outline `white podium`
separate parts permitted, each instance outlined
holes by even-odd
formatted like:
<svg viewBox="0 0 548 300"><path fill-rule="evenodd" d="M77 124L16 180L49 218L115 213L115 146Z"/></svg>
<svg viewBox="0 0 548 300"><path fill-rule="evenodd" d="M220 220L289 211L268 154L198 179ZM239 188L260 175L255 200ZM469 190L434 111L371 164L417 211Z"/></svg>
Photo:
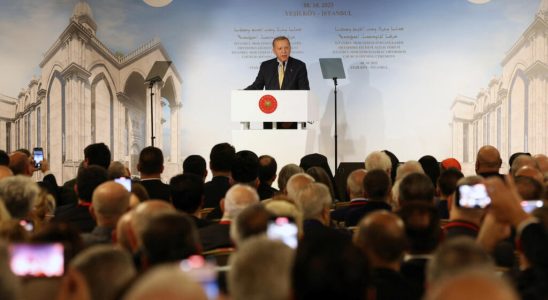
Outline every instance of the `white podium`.
<svg viewBox="0 0 548 300"><path fill-rule="evenodd" d="M308 130L305 124L316 121L318 117L318 110L316 97L310 91L292 90L272 90L248 91L236 90L231 93L231 121L241 123L241 130L232 130L232 141L237 151L244 150L251 150L259 156L267 154L272 156L276 159L278 166L278 171L285 165L289 163L299 164L301 158L306 154ZM298 129L276 129L275 122L298 122ZM262 129L263 122L273 122L274 129Z"/></svg>

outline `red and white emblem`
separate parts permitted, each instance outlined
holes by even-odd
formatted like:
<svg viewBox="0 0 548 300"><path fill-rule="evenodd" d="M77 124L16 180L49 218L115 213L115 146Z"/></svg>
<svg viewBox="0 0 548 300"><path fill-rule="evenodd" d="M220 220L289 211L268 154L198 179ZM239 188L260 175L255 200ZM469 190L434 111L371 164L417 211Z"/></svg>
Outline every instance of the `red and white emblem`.
<svg viewBox="0 0 548 300"><path fill-rule="evenodd" d="M262 112L266 114L270 114L274 112L277 108L277 101L274 96L270 95L265 95L260 98L259 103L259 107Z"/></svg>

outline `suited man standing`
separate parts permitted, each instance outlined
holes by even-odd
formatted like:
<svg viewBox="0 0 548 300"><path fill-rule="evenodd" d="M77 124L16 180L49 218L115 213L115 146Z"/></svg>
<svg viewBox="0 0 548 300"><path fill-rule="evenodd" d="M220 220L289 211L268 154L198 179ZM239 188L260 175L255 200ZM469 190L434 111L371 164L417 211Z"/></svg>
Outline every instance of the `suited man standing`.
<svg viewBox="0 0 548 300"><path fill-rule="evenodd" d="M150 146L144 148L140 153L137 169L140 173L141 182L139 182L147 191L151 199L157 199L166 201L171 203L170 196L170 187L161 181L161 175L164 169L164 158L161 149Z"/></svg>
<svg viewBox="0 0 548 300"><path fill-rule="evenodd" d="M272 59L262 62L257 76L254 82L245 89L250 90L310 90L306 67L305 63L290 56L291 50L290 40L284 36L278 36L272 41L273 52L276 57ZM282 128L296 128L296 123L286 123L278 124ZM265 124L265 128L272 128L270 124Z"/></svg>

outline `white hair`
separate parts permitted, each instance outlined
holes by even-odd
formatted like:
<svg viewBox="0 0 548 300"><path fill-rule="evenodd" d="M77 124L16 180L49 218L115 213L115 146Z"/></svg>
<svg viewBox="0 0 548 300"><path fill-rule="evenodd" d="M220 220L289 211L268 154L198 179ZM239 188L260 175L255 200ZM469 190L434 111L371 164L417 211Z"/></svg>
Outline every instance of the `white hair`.
<svg viewBox="0 0 548 300"><path fill-rule="evenodd" d="M367 171L363 169L357 169L359 170L355 170L348 175L346 183L347 189L348 190L351 197L354 196L363 196L364 192L364 188L363 179L365 175L366 177ZM358 173L363 173L363 176L357 176ZM356 178L357 177L358 177L362 179L361 181Z"/></svg>
<svg viewBox="0 0 548 300"><path fill-rule="evenodd" d="M126 300L136 300L157 299L161 296L165 300L171 299L186 300L207 300L206 294L200 285L187 274L182 271L178 264L167 264L156 267L146 273L133 285L124 298Z"/></svg>
<svg viewBox="0 0 548 300"><path fill-rule="evenodd" d="M260 300L284 300L289 298L291 289L290 278L294 257L294 251L280 241L270 240L264 236L258 236L250 238L243 243L236 253L231 256L230 261L231 269L228 275L228 287L232 299L237 300L249 299Z"/></svg>
<svg viewBox="0 0 548 300"><path fill-rule="evenodd" d="M304 219L316 219L320 217L324 209L330 207L332 203L332 198L328 187L321 183L311 183L298 192L295 201L300 208L303 214Z"/></svg>
<svg viewBox="0 0 548 300"><path fill-rule="evenodd" d="M37 184L29 177L22 175L13 176L5 178L0 181L0 201L3 201L11 216L15 218L25 218L36 204L38 195L40 190Z"/></svg>
<svg viewBox="0 0 548 300"><path fill-rule="evenodd" d="M241 184L236 184L227 191L224 202L224 208L225 212L223 218L227 218L234 221L241 211L247 207L252 204L259 203L260 198L256 190L251 187L247 185Z"/></svg>
<svg viewBox="0 0 548 300"><path fill-rule="evenodd" d="M413 173L418 173L425 174L421 164L417 161L413 160L409 160L397 168L396 176L396 180L398 180L402 179L406 176Z"/></svg>
<svg viewBox="0 0 548 300"><path fill-rule="evenodd" d="M390 158L386 153L379 151L373 151L366 157L365 162L365 168L368 172L369 171L376 169L380 169L387 172L390 172L392 165Z"/></svg>
<svg viewBox="0 0 548 300"><path fill-rule="evenodd" d="M314 178L308 174L304 173L298 173L292 176L291 176L286 185L287 195L290 199L295 200L298 192L307 185L316 181L315 180Z"/></svg>
<svg viewBox="0 0 548 300"><path fill-rule="evenodd" d="M425 174L421 164L417 161L413 160L410 160L397 167L395 182L392 187L392 200L391 204L393 208L397 208L399 205L398 201L399 197L399 187L403 179L408 175L414 173L418 173Z"/></svg>

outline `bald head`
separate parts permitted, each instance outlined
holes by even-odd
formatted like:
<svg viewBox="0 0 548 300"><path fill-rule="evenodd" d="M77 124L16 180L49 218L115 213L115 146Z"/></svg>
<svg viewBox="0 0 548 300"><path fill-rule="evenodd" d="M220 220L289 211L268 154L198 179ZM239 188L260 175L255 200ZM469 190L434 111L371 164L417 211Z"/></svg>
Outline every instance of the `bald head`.
<svg viewBox="0 0 548 300"><path fill-rule="evenodd" d="M543 154L538 154L533 156L534 159L537 163L540 170L542 174L547 174L548 172L548 156L547 156Z"/></svg>
<svg viewBox="0 0 548 300"><path fill-rule="evenodd" d="M121 216L118 221L116 225L116 232L117 244L131 253L135 251L137 247L137 243L132 232L132 226L131 228L132 220L134 215L134 211L130 210Z"/></svg>
<svg viewBox="0 0 548 300"><path fill-rule="evenodd" d="M403 221L396 215L390 212L382 211L377 211L369 214L364 218L360 222L354 236L354 243L368 255L374 267L386 266L388 264L398 264L404 254L406 243L405 229Z"/></svg>
<svg viewBox="0 0 548 300"><path fill-rule="evenodd" d="M120 184L113 181L108 181L101 184L94 190L92 197L92 208L98 225L113 228L116 224L119 218L127 211L129 204L130 193Z"/></svg>
<svg viewBox="0 0 548 300"><path fill-rule="evenodd" d="M290 199L295 200L296 198L297 193L300 191L309 184L315 182L315 179L311 176L305 173L297 173L291 177L287 183L286 190L287 190L287 194Z"/></svg>
<svg viewBox="0 0 548 300"><path fill-rule="evenodd" d="M7 177L13 176L13 173L9 167L2 165L0 165L0 180Z"/></svg>
<svg viewBox="0 0 548 300"><path fill-rule="evenodd" d="M240 184L236 184L229 189L226 194L224 201L224 206L225 210L224 212L223 219L234 220L241 211L247 207L253 204L259 203L259 197L256 190L247 185Z"/></svg>
<svg viewBox="0 0 548 300"><path fill-rule="evenodd" d="M480 148L477 154L475 169L476 169L476 174L484 173L489 172L498 172L502 164L502 162L499 151L495 147L487 145Z"/></svg>
<svg viewBox="0 0 548 300"><path fill-rule="evenodd" d="M364 197L364 190L363 181L366 176L367 172L365 169L359 169L350 173L350 175L348 176L346 184L347 184L347 191L350 198L351 199L360 198Z"/></svg>
<svg viewBox="0 0 548 300"><path fill-rule="evenodd" d="M10 162L9 166L12 171L14 175L20 175L31 176L33 171L33 169L31 166L31 162L30 157L28 157L25 153L16 151L10 155Z"/></svg>
<svg viewBox="0 0 548 300"><path fill-rule="evenodd" d="M494 274L483 271L475 271L471 272L465 272L441 282L428 291L425 300L455 300L459 299L476 300L492 299L505 300L516 300L520 299L509 283Z"/></svg>
<svg viewBox="0 0 548 300"><path fill-rule="evenodd" d="M538 169L531 166L524 166L515 171L514 177L522 176L527 177L529 177L537 181L541 184L543 184L544 180L544 176L543 175Z"/></svg>

